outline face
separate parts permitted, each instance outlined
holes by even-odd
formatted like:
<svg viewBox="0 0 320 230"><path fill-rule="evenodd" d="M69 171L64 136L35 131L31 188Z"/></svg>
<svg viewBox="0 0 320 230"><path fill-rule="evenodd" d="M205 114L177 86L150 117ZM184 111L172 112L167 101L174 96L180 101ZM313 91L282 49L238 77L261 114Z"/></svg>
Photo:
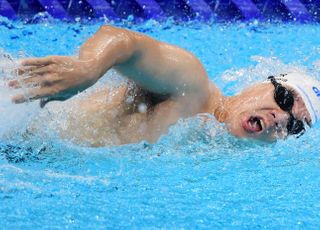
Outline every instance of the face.
<svg viewBox="0 0 320 230"><path fill-rule="evenodd" d="M229 103L227 114L225 122L229 130L234 135L243 138L252 138L264 141L274 141L279 138L283 139L287 137L287 124L290 116L288 112L284 111L279 107L274 98L275 87L270 83L262 83L250 87L238 95L231 98L227 103ZM310 124L311 118L300 96L293 91L294 97L294 104L292 110L292 114L296 119L304 121ZM287 89L291 89L284 85Z"/></svg>

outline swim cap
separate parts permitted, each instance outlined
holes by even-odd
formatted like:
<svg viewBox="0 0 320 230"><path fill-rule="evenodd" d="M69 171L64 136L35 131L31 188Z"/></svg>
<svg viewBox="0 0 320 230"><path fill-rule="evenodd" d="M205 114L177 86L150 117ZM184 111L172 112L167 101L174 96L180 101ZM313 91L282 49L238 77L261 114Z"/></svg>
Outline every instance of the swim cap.
<svg viewBox="0 0 320 230"><path fill-rule="evenodd" d="M281 74L280 76L275 77L276 80L281 81L285 84L293 88L301 97L311 117L311 123L314 124L318 121L320 121L320 82L317 80L305 74L297 72L293 73L285 74Z"/></svg>

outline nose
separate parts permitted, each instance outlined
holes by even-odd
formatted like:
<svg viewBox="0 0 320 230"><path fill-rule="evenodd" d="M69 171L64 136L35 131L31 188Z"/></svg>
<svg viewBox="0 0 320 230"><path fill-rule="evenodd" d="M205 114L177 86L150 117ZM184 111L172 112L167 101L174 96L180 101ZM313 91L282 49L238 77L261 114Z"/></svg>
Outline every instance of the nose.
<svg viewBox="0 0 320 230"><path fill-rule="evenodd" d="M289 118L289 114L287 112L280 110L274 110L270 112L271 118L271 125L276 129L282 129L286 127Z"/></svg>

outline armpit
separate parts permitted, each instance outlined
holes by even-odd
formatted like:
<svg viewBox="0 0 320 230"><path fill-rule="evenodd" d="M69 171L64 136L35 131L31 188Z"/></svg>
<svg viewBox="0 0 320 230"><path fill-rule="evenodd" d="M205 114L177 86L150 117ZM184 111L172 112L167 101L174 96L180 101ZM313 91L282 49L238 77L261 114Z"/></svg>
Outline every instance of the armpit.
<svg viewBox="0 0 320 230"><path fill-rule="evenodd" d="M146 112L153 109L155 106L169 99L171 95L158 94L145 90L138 86L134 83L132 82L128 82L128 85L124 100L125 100L125 109L127 113L131 113L140 112L141 106L145 106L146 110Z"/></svg>

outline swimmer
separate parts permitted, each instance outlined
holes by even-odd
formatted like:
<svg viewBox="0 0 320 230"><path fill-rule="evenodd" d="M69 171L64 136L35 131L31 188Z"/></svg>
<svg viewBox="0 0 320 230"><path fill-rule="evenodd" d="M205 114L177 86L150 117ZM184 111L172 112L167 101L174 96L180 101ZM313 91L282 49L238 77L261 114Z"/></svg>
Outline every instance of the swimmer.
<svg viewBox="0 0 320 230"><path fill-rule="evenodd" d="M40 100L40 106L43 107L52 100L64 101L94 85L108 70L113 69L127 78L129 82L134 83L134 87L125 86L114 88L106 87L79 101L80 108L89 115L80 122L92 126L95 132L84 134L84 139L100 139L95 145L103 145L103 136L106 131L106 125L111 128L119 136L120 144L136 142L143 140L154 142L163 134L167 132L168 128L180 118L190 117L200 113L210 113L220 122L225 124L230 133L239 138L251 138L271 142L279 138L285 139L290 135L298 136L304 133L307 127L312 125L320 119L320 83L312 78L301 73L287 73L280 76L271 76L264 82L253 85L234 96L226 97L209 79L207 73L200 61L192 54L180 48L154 39L139 33L111 26L103 26L81 46L78 57L60 56L50 56L42 58L31 58L23 60L18 71L21 76L20 80L12 80L7 84L13 88L29 87L27 93L15 95L12 99L14 103L22 103L32 100ZM112 92L112 99L106 97Z"/></svg>

